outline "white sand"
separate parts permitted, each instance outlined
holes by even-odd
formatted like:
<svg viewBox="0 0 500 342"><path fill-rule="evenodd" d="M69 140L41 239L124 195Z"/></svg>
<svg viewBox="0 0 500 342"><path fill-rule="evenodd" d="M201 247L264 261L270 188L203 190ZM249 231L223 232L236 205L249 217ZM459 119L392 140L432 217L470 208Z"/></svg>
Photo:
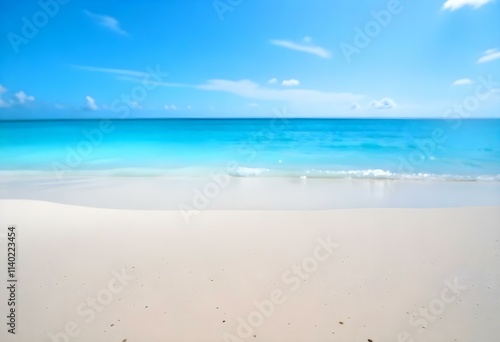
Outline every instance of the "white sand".
<svg viewBox="0 0 500 342"><path fill-rule="evenodd" d="M2 277L0 308L2 315L0 340L30 342L47 341L128 342L201 341L374 341L413 341L439 341L498 341L500 314L500 207L440 209L363 209L324 211L203 211L189 227L178 211L133 211L89 208L22 200L0 200L0 261ZM6 233L8 224L17 225L18 247L17 332L15 336L7 333ZM270 298L278 301L268 318L257 313L254 301L268 303ZM324 251L317 240L329 237L339 245L331 254ZM310 271L301 271L307 279L298 282L292 268L305 262ZM249 315L256 320L247 339L242 327ZM131 279L114 282L113 270L127 274ZM447 289L446 280L460 284L456 294ZM47 335L65 331L76 336L52 338ZM86 301L97 296L96 306L93 310ZM416 310L429 306L427 318ZM314 264L313 256L326 259ZM408 320L414 314L413 326Z"/></svg>

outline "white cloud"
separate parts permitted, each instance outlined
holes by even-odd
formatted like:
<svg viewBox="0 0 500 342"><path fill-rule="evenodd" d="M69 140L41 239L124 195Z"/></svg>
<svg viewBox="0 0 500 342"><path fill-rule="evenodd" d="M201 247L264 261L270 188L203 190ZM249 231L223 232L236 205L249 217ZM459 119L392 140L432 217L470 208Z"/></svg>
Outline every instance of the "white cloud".
<svg viewBox="0 0 500 342"><path fill-rule="evenodd" d="M298 80L294 79L290 79L288 80L283 80L282 83L283 86L290 86L288 87L296 86L300 85L300 82Z"/></svg>
<svg viewBox="0 0 500 342"><path fill-rule="evenodd" d="M391 99L386 97L379 100L375 100L370 103L370 107L374 109L392 109L396 107L396 103Z"/></svg>
<svg viewBox="0 0 500 342"><path fill-rule="evenodd" d="M324 48L319 46L313 45L309 42L311 41L310 37L305 37L309 39L305 39L306 44L291 42L293 41L281 40L270 40L271 44L289 49L303 52L308 53L324 58L331 58L331 53Z"/></svg>
<svg viewBox="0 0 500 342"><path fill-rule="evenodd" d="M453 82L452 86L458 86L471 84L474 82L468 78L462 78L464 79L459 79Z"/></svg>
<svg viewBox="0 0 500 342"><path fill-rule="evenodd" d="M9 101L7 101L3 100L2 95L7 92L7 88L6 88L2 85L0 85L0 107L9 107L14 104L18 104L23 105L23 104L35 101L35 97L33 96L27 95L24 91L20 91L14 94L13 98Z"/></svg>
<svg viewBox="0 0 500 342"><path fill-rule="evenodd" d="M87 95L85 99L86 101L84 108L84 109L92 111L95 111L99 109L95 101L92 97L88 96Z"/></svg>
<svg viewBox="0 0 500 342"><path fill-rule="evenodd" d="M492 0L448 0L444 3L443 8L441 9L454 11L464 6L470 6L476 9L488 3L494 1Z"/></svg>
<svg viewBox="0 0 500 342"><path fill-rule="evenodd" d="M362 108L361 105L360 105L357 103L353 104L350 106L351 111L352 110L358 110Z"/></svg>
<svg viewBox="0 0 500 342"><path fill-rule="evenodd" d="M120 25L117 19L113 17L105 15L96 14L91 12L87 10L83 11L92 19L100 25L105 27L115 32L124 35L129 34L122 29L121 29Z"/></svg>
<svg viewBox="0 0 500 342"><path fill-rule="evenodd" d="M204 84L195 87L199 89L211 91L218 91L230 93L243 97L259 100L279 100L292 102L311 103L351 103L359 101L364 96L345 92L341 93L331 92L326 92L317 90L299 89L275 89L263 87L249 80L232 81L228 80L215 79L211 80Z"/></svg>
<svg viewBox="0 0 500 342"><path fill-rule="evenodd" d="M177 110L177 107L174 105L166 105L164 106L165 110Z"/></svg>
<svg viewBox="0 0 500 342"><path fill-rule="evenodd" d="M273 84L277 83L278 80L276 78L272 78L266 82L269 84Z"/></svg>
<svg viewBox="0 0 500 342"><path fill-rule="evenodd" d="M480 58L478 59L477 63L484 63L492 61L500 58L500 52L498 49L494 48L495 49L490 49L485 51L484 55Z"/></svg>
<svg viewBox="0 0 500 342"><path fill-rule="evenodd" d="M20 91L16 93L15 92L14 96L17 100L19 104L23 104L27 102L31 102L36 100L35 99L33 96L28 96L24 91Z"/></svg>

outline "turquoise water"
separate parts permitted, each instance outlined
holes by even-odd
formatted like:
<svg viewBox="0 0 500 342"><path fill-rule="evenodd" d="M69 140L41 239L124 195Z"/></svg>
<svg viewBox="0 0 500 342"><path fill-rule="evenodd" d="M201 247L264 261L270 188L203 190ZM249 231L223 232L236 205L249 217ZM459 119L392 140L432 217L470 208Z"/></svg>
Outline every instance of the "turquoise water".
<svg viewBox="0 0 500 342"><path fill-rule="evenodd" d="M0 121L0 171L48 171L120 175L203 174L219 171L242 177L304 177L425 179L500 181L500 120L422 120L342 119L232 119L204 120L198 119L122 120Z"/></svg>

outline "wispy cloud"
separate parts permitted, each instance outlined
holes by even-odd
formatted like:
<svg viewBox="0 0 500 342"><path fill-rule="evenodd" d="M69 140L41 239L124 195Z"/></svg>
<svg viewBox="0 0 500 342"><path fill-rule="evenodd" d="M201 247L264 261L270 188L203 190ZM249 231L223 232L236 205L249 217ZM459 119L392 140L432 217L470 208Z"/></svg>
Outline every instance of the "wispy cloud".
<svg viewBox="0 0 500 342"><path fill-rule="evenodd" d="M454 11L464 6L470 6L476 9L488 3L494 1L492 0L447 0L443 5L442 9L447 10L449 10Z"/></svg>
<svg viewBox="0 0 500 342"><path fill-rule="evenodd" d="M478 59L477 63L484 63L492 61L500 58L500 52L498 49L494 48L495 49L490 49L485 51L484 55L480 58Z"/></svg>
<svg viewBox="0 0 500 342"><path fill-rule="evenodd" d="M257 100L279 100L292 102L323 103L349 103L356 102L363 98L362 95L345 92L327 92L318 90L304 89L279 89L264 87L250 80L243 80L237 81L218 79L212 79L203 84L195 85L161 82L155 82L154 84L167 87L185 87L208 91L219 91L234 94L246 98ZM132 77L128 78L124 77L122 78L135 82L140 82L139 79Z"/></svg>
<svg viewBox="0 0 500 342"><path fill-rule="evenodd" d="M236 81L220 79L212 79L203 84L194 85L177 83L161 82L151 82L151 84L168 87L179 87L190 88L208 91L219 91L234 94L246 98L257 100L280 100L298 103L298 102L317 103L351 103L356 102L363 98L362 95L345 92L330 92L308 89L279 89L262 86L250 80L242 80ZM120 76L117 78L134 82L143 82L140 78L134 77ZM299 84L298 80L290 79L283 84L290 86ZM269 84L277 83L277 79L272 79L267 82ZM164 109L171 110L171 106L168 106Z"/></svg>
<svg viewBox="0 0 500 342"><path fill-rule="evenodd" d="M311 44L311 38L307 36L305 40L304 38L304 43L298 43L286 40L270 40L271 44L289 49L303 52L315 55L322 58L330 58L331 54L329 51L322 47L315 45Z"/></svg>
<svg viewBox="0 0 500 342"><path fill-rule="evenodd" d="M106 15L96 14L91 12L87 10L84 10L85 14L93 20L100 25L105 27L115 32L123 35L127 35L128 33L121 28L119 23L117 19L113 17Z"/></svg>
<svg viewBox="0 0 500 342"><path fill-rule="evenodd" d="M146 76L149 74L147 72L143 72L139 71L123 69L107 68L88 66L73 65L73 67L84 70L91 71L107 73L125 76L134 76L141 77Z"/></svg>
<svg viewBox="0 0 500 342"><path fill-rule="evenodd" d="M462 78L464 79L459 79L453 82L452 86L458 86L471 84L474 82L468 78Z"/></svg>
<svg viewBox="0 0 500 342"><path fill-rule="evenodd" d="M339 93L335 92L326 92L317 90L299 89L274 89L263 87L254 82L247 80L234 81L228 80L216 79L210 80L204 84L196 86L197 89L212 91L217 91L231 93L246 98L261 100L279 100L291 102L312 103L330 103L335 104L344 103L351 103L359 101L364 96L346 92Z"/></svg>
<svg viewBox="0 0 500 342"><path fill-rule="evenodd" d="M134 77L119 76L117 79L139 83L146 83L147 85L154 86L176 87L192 87L191 85L179 83L155 81L147 79L147 80Z"/></svg>
<svg viewBox="0 0 500 342"><path fill-rule="evenodd" d="M277 81L277 78L272 78L266 82L269 84L273 84L277 83L278 79Z"/></svg>
<svg viewBox="0 0 500 342"><path fill-rule="evenodd" d="M95 111L99 109L96 103L95 99L89 96L86 96L85 100L85 104L84 109L91 111Z"/></svg>
<svg viewBox="0 0 500 342"><path fill-rule="evenodd" d="M105 73L109 74L116 75L116 79L128 81L150 85L153 86L182 87L190 87L188 85L177 83L159 81L155 81L155 79L159 79L167 75L163 73L160 74L152 69L148 72L144 72L135 70L125 69L107 68L88 66L73 65L73 67L84 70L88 71Z"/></svg>

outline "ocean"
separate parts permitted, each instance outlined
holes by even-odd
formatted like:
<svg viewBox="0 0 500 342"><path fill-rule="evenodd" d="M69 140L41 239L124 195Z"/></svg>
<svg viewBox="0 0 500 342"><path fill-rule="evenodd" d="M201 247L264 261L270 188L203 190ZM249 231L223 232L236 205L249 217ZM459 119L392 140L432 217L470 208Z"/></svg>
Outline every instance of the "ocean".
<svg viewBox="0 0 500 342"><path fill-rule="evenodd" d="M267 119L204 119L80 120L0 121L0 172L51 172L55 174L84 174L113 176L204 175L215 172L223 172L239 177L359 178L406 179L424 180L500 182L500 119L443 120L439 119L300 119L271 118Z"/></svg>

